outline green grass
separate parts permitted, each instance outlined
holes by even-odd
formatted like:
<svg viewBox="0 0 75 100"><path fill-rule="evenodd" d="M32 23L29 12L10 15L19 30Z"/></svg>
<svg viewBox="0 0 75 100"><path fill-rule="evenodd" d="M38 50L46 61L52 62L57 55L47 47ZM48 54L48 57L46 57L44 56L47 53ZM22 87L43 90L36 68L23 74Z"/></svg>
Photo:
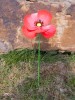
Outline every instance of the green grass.
<svg viewBox="0 0 75 100"><path fill-rule="evenodd" d="M73 54L72 54L68 57L68 61L73 62L75 62L75 53Z"/></svg>
<svg viewBox="0 0 75 100"><path fill-rule="evenodd" d="M75 85L75 75L73 75L71 76L70 74L67 82L67 86L71 87L73 91L74 90L75 92L75 87L74 89Z"/></svg>
<svg viewBox="0 0 75 100"><path fill-rule="evenodd" d="M10 69L10 66L16 65L22 62L34 63L37 62L38 58L38 53L36 49L36 51L32 50L24 49L20 49L22 50L16 50L8 52L10 53L0 55L1 62L3 60L5 64L6 67L7 65ZM45 52L41 51L41 62L46 62L53 63L57 61L64 61L64 58L60 55L62 54L58 54L58 56L56 51Z"/></svg>
<svg viewBox="0 0 75 100"><path fill-rule="evenodd" d="M17 91L21 99L21 100L25 99L30 100L46 100L46 99L48 95L48 91L47 91L49 84L51 84L53 80L53 79L49 77L46 81L46 78L45 80L41 79L40 83L40 87L38 89L37 80L35 79L29 79L31 78L26 79L25 81L25 82L22 83L22 85L18 85L17 89L19 90ZM49 79L49 80L48 81L48 79ZM26 81L27 80L27 83ZM45 91L45 89L46 89L46 90Z"/></svg>
<svg viewBox="0 0 75 100"><path fill-rule="evenodd" d="M22 50L17 50L11 51L7 54L4 54L0 55L0 59L3 59L5 61L6 65L12 66L14 64L18 64L20 62L31 62L32 63L37 62L38 58L38 52L33 50L24 49ZM63 55L59 54L57 56L57 51L49 51L45 52L41 51L41 62L47 62L52 63L58 61L64 61Z"/></svg>
<svg viewBox="0 0 75 100"><path fill-rule="evenodd" d="M40 86L38 89L37 84L37 76L33 77L34 75L32 74L36 73L37 75L37 69L38 55L38 51L36 50L21 49L19 50L10 51L9 53L5 54L1 54L0 57L0 94L2 94L8 92L12 92L16 94L16 96L19 95L20 100L48 100L48 97L51 97L51 100L55 100L53 99L56 98L57 92L58 92L59 93L58 98L60 98L60 100L69 100L64 98L70 97L69 98L70 100L74 100L75 99L75 95L73 93L75 93L75 76L71 74L66 74L67 80L67 82L62 84L64 85L64 87L68 89L68 87L71 91L69 91L70 93L70 96L68 93L62 94L64 93L60 94L57 90L56 87L57 87L55 81L58 76L60 76L59 71L60 70L55 70L58 68L53 67L53 72L48 71L46 72L40 73L41 75ZM41 51L41 64L43 63L50 64L54 64L58 62L62 62L69 65L71 61L72 62L75 62L75 54L70 54L70 55L67 53L59 53L56 51L45 51L47 52ZM67 70L69 70L68 68ZM72 91L72 94L71 92Z"/></svg>
<svg viewBox="0 0 75 100"><path fill-rule="evenodd" d="M0 58L5 59L3 60L7 63L6 64L10 66L10 65L15 64L19 64L17 63L22 62L26 61L24 62L33 61L35 54L36 53L32 50L24 49L22 50L17 50L11 51L7 54L4 54L0 55Z"/></svg>

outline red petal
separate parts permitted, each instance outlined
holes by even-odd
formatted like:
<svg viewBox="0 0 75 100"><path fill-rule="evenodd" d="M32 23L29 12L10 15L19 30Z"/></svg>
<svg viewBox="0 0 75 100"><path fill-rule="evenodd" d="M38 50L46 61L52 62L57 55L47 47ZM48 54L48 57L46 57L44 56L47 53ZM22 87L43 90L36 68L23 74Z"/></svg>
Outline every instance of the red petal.
<svg viewBox="0 0 75 100"><path fill-rule="evenodd" d="M38 16L39 20L43 21L44 25L48 25L50 22L52 18L52 16L50 12L46 10L42 10L38 11Z"/></svg>
<svg viewBox="0 0 75 100"><path fill-rule="evenodd" d="M55 26L53 25L46 25L48 26L43 26L42 29L44 31L46 31L52 28L53 27Z"/></svg>
<svg viewBox="0 0 75 100"><path fill-rule="evenodd" d="M31 38L32 39L36 37L36 33L33 31L26 30L28 29L24 26L22 28L23 35L27 37L27 38Z"/></svg>
<svg viewBox="0 0 75 100"><path fill-rule="evenodd" d="M55 26L51 25L48 26L43 28L45 28L45 29L43 33L42 33L45 38L49 38L53 37L56 31L56 30Z"/></svg>
<svg viewBox="0 0 75 100"><path fill-rule="evenodd" d="M37 20L37 13L33 13L35 14L26 15L24 18L24 26L28 28L27 29L31 30L35 30L36 28L35 23Z"/></svg>

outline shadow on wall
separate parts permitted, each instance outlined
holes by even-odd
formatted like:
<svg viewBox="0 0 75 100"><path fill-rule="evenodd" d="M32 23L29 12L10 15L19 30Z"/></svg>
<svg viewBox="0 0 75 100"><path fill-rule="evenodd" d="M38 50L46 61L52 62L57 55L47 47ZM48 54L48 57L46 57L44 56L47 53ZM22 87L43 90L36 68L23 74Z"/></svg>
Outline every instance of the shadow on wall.
<svg viewBox="0 0 75 100"><path fill-rule="evenodd" d="M41 34L39 39L39 35L38 35L35 40L34 45L34 49L38 49L38 43L40 40L40 49L44 51L45 49L45 51L50 49L50 44L48 43L49 41L49 39L44 38Z"/></svg>

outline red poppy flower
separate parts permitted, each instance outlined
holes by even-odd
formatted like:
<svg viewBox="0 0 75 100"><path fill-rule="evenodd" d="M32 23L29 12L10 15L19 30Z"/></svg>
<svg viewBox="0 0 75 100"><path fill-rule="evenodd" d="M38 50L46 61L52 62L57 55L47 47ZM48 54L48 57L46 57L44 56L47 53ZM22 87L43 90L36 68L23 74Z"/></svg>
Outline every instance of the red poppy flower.
<svg viewBox="0 0 75 100"><path fill-rule="evenodd" d="M35 13L28 15L27 14L24 18L24 24L22 28L22 30L25 36L29 38L33 38L36 37L36 36L38 33L43 35L45 38L49 38L53 36L55 34L56 30L55 26L51 25L50 22L52 18L52 16L50 12L46 10L41 10L39 11L37 12L39 13Z"/></svg>

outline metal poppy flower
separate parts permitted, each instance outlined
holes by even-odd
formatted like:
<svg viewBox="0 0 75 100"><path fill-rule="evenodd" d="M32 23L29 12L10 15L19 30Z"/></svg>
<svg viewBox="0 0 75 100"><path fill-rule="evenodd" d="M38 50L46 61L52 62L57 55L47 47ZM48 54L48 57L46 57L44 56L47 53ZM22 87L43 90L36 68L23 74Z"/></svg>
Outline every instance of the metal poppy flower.
<svg viewBox="0 0 75 100"><path fill-rule="evenodd" d="M46 10L41 10L36 13L30 14L31 15L26 15L24 18L24 24L22 28L22 29L24 36L25 36L32 39L36 37L38 33L41 34L46 38L52 38L50 37L54 36L54 35L56 31L56 30L55 26L50 24L51 18L52 20L52 16L50 12Z"/></svg>

